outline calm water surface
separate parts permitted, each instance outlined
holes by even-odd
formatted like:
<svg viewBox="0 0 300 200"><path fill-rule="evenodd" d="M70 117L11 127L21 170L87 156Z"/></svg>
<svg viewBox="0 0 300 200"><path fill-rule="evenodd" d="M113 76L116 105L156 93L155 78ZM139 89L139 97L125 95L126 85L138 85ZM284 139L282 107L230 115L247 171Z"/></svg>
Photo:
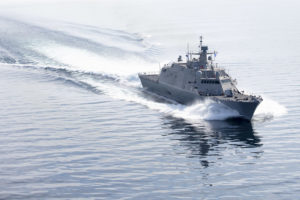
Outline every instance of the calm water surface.
<svg viewBox="0 0 300 200"><path fill-rule="evenodd" d="M85 3L80 1L72 4L37 3L1 4L0 30L0 199L207 199L298 199L300 195L300 131L300 78L299 2L294 1L282 1L258 3L254 1L202 2L180 2L175 5L171 1L115 2L106 1ZM240 120L223 120L229 116L235 113L210 102L199 102L191 106L179 105L144 91L137 77L138 72L158 70L159 65L184 54L187 42L196 50L198 34L204 34L205 42L210 48L218 51L217 60L238 81L240 89L263 96L264 102L259 106L251 123Z"/></svg>

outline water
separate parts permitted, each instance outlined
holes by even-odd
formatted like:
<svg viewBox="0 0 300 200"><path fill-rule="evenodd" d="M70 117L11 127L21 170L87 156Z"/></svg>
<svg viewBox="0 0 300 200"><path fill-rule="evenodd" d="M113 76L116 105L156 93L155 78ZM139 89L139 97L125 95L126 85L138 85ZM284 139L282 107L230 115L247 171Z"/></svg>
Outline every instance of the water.
<svg viewBox="0 0 300 200"><path fill-rule="evenodd" d="M300 89L299 78L300 72L299 3L295 1L222 1L216 0L208 2L191 1L174 3L170 1L84 1L54 3L50 2L1 2L0 31L0 156L0 199L175 199L298 199L300 194L299 125ZM191 106L185 106L143 91L136 73L146 71L157 71L161 65L177 58L178 54L184 55L187 43L190 42L190 47L196 49L199 34L203 34L205 43L219 52L217 58L220 65L225 66L231 75L238 80L238 87L246 92L263 95L264 100L257 110L251 123L243 121L224 121L225 118L237 115L235 111L211 102L198 102Z"/></svg>

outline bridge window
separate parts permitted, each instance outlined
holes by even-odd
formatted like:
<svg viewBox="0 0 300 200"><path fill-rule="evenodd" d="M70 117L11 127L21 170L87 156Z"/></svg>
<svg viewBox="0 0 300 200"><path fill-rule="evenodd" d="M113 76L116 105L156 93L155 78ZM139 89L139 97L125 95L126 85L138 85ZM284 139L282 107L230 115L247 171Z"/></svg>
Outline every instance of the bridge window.
<svg viewBox="0 0 300 200"><path fill-rule="evenodd" d="M201 80L201 83L204 84L220 84L219 80Z"/></svg>
<svg viewBox="0 0 300 200"><path fill-rule="evenodd" d="M230 82L230 79L226 79L222 80L222 83L225 83Z"/></svg>

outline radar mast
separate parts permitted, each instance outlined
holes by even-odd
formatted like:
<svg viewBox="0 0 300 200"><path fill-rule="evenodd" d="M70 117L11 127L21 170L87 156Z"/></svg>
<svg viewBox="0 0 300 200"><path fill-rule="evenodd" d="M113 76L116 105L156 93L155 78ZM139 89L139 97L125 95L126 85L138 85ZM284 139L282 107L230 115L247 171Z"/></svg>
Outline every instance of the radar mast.
<svg viewBox="0 0 300 200"><path fill-rule="evenodd" d="M202 40L203 38L201 34L200 39L200 43L199 48L200 52L198 53L202 53L201 52L202 48L201 50L202 46Z"/></svg>

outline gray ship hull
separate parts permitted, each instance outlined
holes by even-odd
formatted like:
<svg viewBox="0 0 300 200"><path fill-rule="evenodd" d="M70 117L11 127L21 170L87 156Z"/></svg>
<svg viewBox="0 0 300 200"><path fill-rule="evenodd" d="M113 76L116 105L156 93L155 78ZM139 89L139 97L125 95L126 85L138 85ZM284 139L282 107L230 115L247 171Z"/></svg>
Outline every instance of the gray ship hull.
<svg viewBox="0 0 300 200"><path fill-rule="evenodd" d="M139 74L140 79L143 87L157 94L176 101L182 104L188 105L193 103L197 101L212 100L223 104L238 112L240 115L240 117L250 121L251 120L256 109L260 102L261 101L236 101L235 99L222 96L202 96L195 92L181 89L164 83L160 83L158 79L158 75L153 75Z"/></svg>

